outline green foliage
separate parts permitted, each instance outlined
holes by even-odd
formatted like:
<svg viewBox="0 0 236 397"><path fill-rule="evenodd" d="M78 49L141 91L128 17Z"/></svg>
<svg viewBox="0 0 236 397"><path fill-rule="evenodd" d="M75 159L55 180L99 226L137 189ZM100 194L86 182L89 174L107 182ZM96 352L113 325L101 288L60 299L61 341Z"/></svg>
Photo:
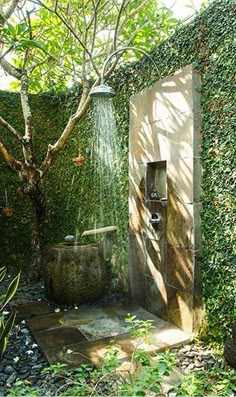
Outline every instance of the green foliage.
<svg viewBox="0 0 236 397"><path fill-rule="evenodd" d="M56 395L61 396L92 396L111 395L119 397L124 396L148 396L154 393L164 397L162 387L163 377L169 375L175 364L173 356L168 353L159 353L156 357L156 364L154 365L150 356L146 355L145 365L143 365L143 361L137 362L137 368L135 372L130 371L130 375L126 377L118 375L120 372L115 375L115 367L111 369L105 364L102 370L85 365L81 365L73 371L60 368L60 364L52 366L43 370L44 374L48 373L59 380L64 379L63 385L57 387ZM178 397L220 396L224 397L233 396L235 392L236 376L234 370L227 370L220 368L215 368L208 371L203 370L198 372L183 375L180 385L170 391ZM14 386L9 389L7 394L9 397L20 396L29 396L36 397L40 395L41 390L31 386L29 381L25 380L17 380ZM105 383L109 388L108 395L104 390Z"/></svg>
<svg viewBox="0 0 236 397"><path fill-rule="evenodd" d="M36 387L32 387L31 382L26 380L17 379L14 385L15 386L12 386L7 396L12 397L25 396L36 397L40 396L40 392Z"/></svg>
<svg viewBox="0 0 236 397"><path fill-rule="evenodd" d="M153 325L153 320L138 320L135 315L131 316L129 313L127 317L125 320L129 325L128 328L129 333L132 338L136 338L146 340L152 328L156 328Z"/></svg>
<svg viewBox="0 0 236 397"><path fill-rule="evenodd" d="M106 352L104 356L102 366L97 368L84 364L73 370L68 370L66 364L58 363L42 370L42 372L45 376L45 382L39 390L31 386L28 381L17 380L15 384L8 391L8 396L25 396L29 395L35 397L42 395L42 391L47 385L47 375L55 379L55 389L51 391L47 389L48 393L53 393L59 396L98 396L105 395L121 397L130 396L144 396L155 395L164 396L162 385L165 376L169 376L176 364L175 356L167 351L153 356L149 354L140 348L140 343L138 343L129 361L124 363L119 358L119 345L113 340L110 345L106 347ZM234 370L226 370L223 368L214 368L208 371L202 370L198 372L186 374L182 376L180 384L171 390L177 397L220 396L232 396L236 389L236 375ZM130 336L136 342L147 343L152 326L151 321L145 321L137 320L135 316L128 315L126 321L130 326L131 333Z"/></svg>
<svg viewBox="0 0 236 397"><path fill-rule="evenodd" d="M203 279L203 289L206 311L206 319L205 336L208 340L221 342L229 332L235 310L236 271L235 252L232 245L235 240L235 226L236 222L234 198L235 194L236 142L235 138L234 105L235 101L233 89L235 76L235 50L234 31L236 27L235 12L235 6L231 0L216 0L201 14L194 21L178 30L170 39L160 45L151 54L163 77L168 75L185 66L192 63L195 69L200 72L202 81L201 94L202 135L201 163L203 168L202 183L202 204L201 225L203 240L201 263ZM131 95L153 84L158 78L154 69L147 58L135 64L126 67L112 76L110 83L118 92L116 99L116 108L124 121L120 126L120 133L124 135L129 121L125 119L125 102L128 107L128 100Z"/></svg>
<svg viewBox="0 0 236 397"><path fill-rule="evenodd" d="M182 27L169 39L158 46L151 54L161 73L164 77L191 63L201 75L202 83L201 91L202 137L201 163L203 168L202 183L202 202L203 210L201 216L203 247L201 262L203 278L203 291L206 309L205 337L213 341L221 342L229 331L235 311L236 270L235 255L232 246L235 239L235 164L236 158L234 92L232 88L235 83L235 5L233 0L216 0L191 23ZM99 209L99 195L94 190L94 160L91 148L92 122L90 112L83 120L46 177L43 187L47 197L48 214L44 230L45 244L61 241L66 234L82 233L86 229L94 226L94 220ZM118 94L114 99L121 147L121 191L122 197L119 211L119 242L114 259L113 273L118 282L119 289L127 284L128 262L127 256L128 235L127 231L128 215L128 141L129 119L129 99L131 95L153 84L159 78L148 57L130 65L124 65L108 80ZM16 264L16 259L21 266L29 262L30 209L16 195L18 185L16 179L9 174L4 165L0 162L0 191L3 197L5 184L17 210L11 219L0 217L1 234L0 239L1 247L0 260ZM37 138L34 146L38 148L37 156L40 161L46 151L48 142L55 142L69 114L73 113L80 94L79 88L75 86L68 95L31 97L36 123ZM0 98L1 113L20 130L22 123L18 104L20 99L15 94L1 93ZM78 153L78 142L85 160L83 167L76 167L71 159ZM109 201L107 208L107 217L111 216L112 205ZM11 140L6 132L3 139ZM10 247L9 241L14 242Z"/></svg>
<svg viewBox="0 0 236 397"><path fill-rule="evenodd" d="M28 68L36 62L40 66L32 71L30 87L31 92L53 91L59 92L67 90L68 84L78 84L84 76L84 71L88 75L95 76L94 63L99 71L113 46L114 34L118 33L116 46L136 46L143 50L153 48L172 33L173 33L179 22L173 16L173 12L164 6L160 7L155 0L146 1L142 6L138 0L131 0L124 3L123 12L119 13L121 2L116 0L109 3L105 0L96 3L90 0L85 3L71 0L69 5L67 0L61 0L59 6L55 6L55 2L51 0L47 1L46 7L42 7L39 1L35 0L36 6L34 13L26 11L24 3L16 18L12 17L10 22L1 29L5 50L10 52L15 66L20 69L25 63ZM140 53L130 54L125 53L125 59L140 59ZM13 90L19 87L19 82L12 82ZM90 59L88 53L93 53L93 63ZM61 20L63 20L70 26L70 31ZM19 16L25 14L23 20L19 22ZM117 31L117 20L119 14L119 28ZM23 55L27 49L27 58ZM86 46L87 51L83 51ZM56 8L57 12L53 12Z"/></svg>
<svg viewBox="0 0 236 397"><path fill-rule="evenodd" d="M197 373L192 373L185 375L182 381L180 386L175 389L177 396L184 397L212 396L216 396L218 395L224 397L233 396L236 389L236 375L234 370L227 370L220 368L215 368L208 371L201 371Z"/></svg>
<svg viewBox="0 0 236 397"><path fill-rule="evenodd" d="M117 357L120 351L119 345L113 341L106 349L101 368L96 368L86 365L82 365L74 370L68 370L65 364L58 363L47 368L43 369L42 373L56 379L61 384L57 386L56 395L63 396L99 396L103 395L126 396L146 396L151 392L158 393L162 391L161 384L164 376L169 374L175 363L173 355L167 352L157 354L154 358L141 349L139 344L138 344L130 360L129 364L126 368L122 368L122 360ZM131 337L144 342L148 340L149 335L152 325L149 321L141 321L132 316L128 315L127 320L132 330ZM36 396L40 395L40 389L37 390L26 381L17 380L16 384L8 390L8 396L13 396L20 395L24 396L29 395ZM109 388L109 394L103 392ZM47 378L45 383L42 387L46 386Z"/></svg>
<svg viewBox="0 0 236 397"><path fill-rule="evenodd" d="M8 318L6 319L5 320L6 316L4 312L4 309L13 297L17 289L19 283L20 275L19 273L11 282L6 290L7 291L0 295L0 358L6 349L8 338L13 327L15 320L16 313L12 312ZM6 274L6 268L2 267L4 268L0 268L0 283L2 282Z"/></svg>

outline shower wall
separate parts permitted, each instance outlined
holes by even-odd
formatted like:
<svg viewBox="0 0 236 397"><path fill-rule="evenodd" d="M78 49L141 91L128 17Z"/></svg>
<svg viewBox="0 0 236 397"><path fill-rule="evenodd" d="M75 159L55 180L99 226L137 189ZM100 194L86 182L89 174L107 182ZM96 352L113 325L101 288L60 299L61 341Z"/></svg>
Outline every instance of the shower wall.
<svg viewBox="0 0 236 397"><path fill-rule="evenodd" d="M156 315L176 325L187 332L192 333L199 325L202 315L200 263L199 258L201 250L200 219L200 188L201 170L199 153L200 143L201 116L200 111L200 76L190 65L172 75L159 81L152 86L130 97L130 118L129 177L129 217L130 221L129 246L129 286L132 299Z"/></svg>

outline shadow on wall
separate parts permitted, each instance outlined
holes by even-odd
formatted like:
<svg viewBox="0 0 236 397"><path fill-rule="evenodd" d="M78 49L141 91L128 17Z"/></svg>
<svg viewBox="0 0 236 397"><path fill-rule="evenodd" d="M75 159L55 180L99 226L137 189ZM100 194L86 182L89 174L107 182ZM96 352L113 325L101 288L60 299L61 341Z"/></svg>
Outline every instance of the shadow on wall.
<svg viewBox="0 0 236 397"><path fill-rule="evenodd" d="M130 114L130 144L129 167L130 181L129 210L130 222L130 260L129 279L131 296L148 310L162 318L171 322L190 333L198 327L202 311L200 270L199 257L201 248L200 241L200 160L199 155L201 118L200 113L200 100L199 93L200 77L188 66L174 75L163 80L144 90L140 93L131 97ZM156 227L150 224L150 219L153 213L159 213L162 222ZM155 200L150 195L150 183L157 191L162 192ZM152 171L150 180L150 166Z"/></svg>

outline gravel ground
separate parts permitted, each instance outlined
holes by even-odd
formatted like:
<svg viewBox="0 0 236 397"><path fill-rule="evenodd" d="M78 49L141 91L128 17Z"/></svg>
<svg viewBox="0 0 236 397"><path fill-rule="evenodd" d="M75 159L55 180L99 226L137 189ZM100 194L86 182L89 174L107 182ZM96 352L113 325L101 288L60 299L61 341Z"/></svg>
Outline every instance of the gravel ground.
<svg viewBox="0 0 236 397"><path fill-rule="evenodd" d="M223 359L219 359L215 354L212 349L202 343L197 344L188 344L181 348L175 348L171 351L176 355L177 363L178 368L185 373L188 373L193 371L197 372L204 369L209 370L213 368L218 368L222 367L223 368L225 364Z"/></svg>
<svg viewBox="0 0 236 397"><path fill-rule="evenodd" d="M8 396L7 390L14 385L17 379L23 380L27 380L39 390L41 396L54 396L57 388L63 384L64 380L59 378L55 378L48 374L41 374L41 370L49 365L39 350L38 346L32 338L24 320L15 326L13 333L9 339L7 351L4 354L0 362L0 396ZM177 357L178 368L185 372L200 371L204 369L209 369L216 367L224 366L224 363L218 360L212 350L203 344L190 344L180 348L173 348L172 351ZM17 292L11 304L24 303L36 300L47 300L45 296L44 287L42 283L29 287L26 279L22 278ZM103 302L113 301L120 298L114 295L104 299ZM64 307L60 306L60 310L74 308L66 306ZM50 303L53 311L58 306Z"/></svg>

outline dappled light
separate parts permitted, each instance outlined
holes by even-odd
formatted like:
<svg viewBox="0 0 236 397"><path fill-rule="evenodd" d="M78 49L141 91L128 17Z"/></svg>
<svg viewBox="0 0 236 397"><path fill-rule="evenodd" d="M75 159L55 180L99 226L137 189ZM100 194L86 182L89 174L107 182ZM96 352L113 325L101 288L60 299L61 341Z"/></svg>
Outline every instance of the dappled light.
<svg viewBox="0 0 236 397"><path fill-rule="evenodd" d="M194 313L201 309L193 305L194 295L200 293L194 289L195 278L200 276L196 271L195 257L199 252L200 247L198 237L200 233L200 223L195 221L198 216L200 207L199 197L194 193L199 190L200 179L193 164L199 156L199 147L193 143L199 140L201 117L198 113L200 97L198 91L200 84L200 79L194 76L193 68L189 66L176 72L173 76L167 77L131 97L130 108L130 152L129 156L130 170L130 199L129 203L130 225L130 258L131 294L145 307L162 318L171 322L190 333L195 329ZM150 222L154 213L160 214L160 225L155 226ZM158 193L157 199L152 199L150 195L155 188ZM195 123L196 116L200 122Z"/></svg>
<svg viewBox="0 0 236 397"><path fill-rule="evenodd" d="M11 81L10 90L0 92L0 396L121 396L231 396L235 395L236 341L235 299L236 284L235 251L233 245L235 238L235 142L234 138L235 116L234 102L235 64L233 54L235 31L235 6L231 0L201 0L202 6L196 18L181 23L174 16L175 4L166 7L155 0L83 0L3 0L0 5L0 77L3 90L5 77Z"/></svg>

